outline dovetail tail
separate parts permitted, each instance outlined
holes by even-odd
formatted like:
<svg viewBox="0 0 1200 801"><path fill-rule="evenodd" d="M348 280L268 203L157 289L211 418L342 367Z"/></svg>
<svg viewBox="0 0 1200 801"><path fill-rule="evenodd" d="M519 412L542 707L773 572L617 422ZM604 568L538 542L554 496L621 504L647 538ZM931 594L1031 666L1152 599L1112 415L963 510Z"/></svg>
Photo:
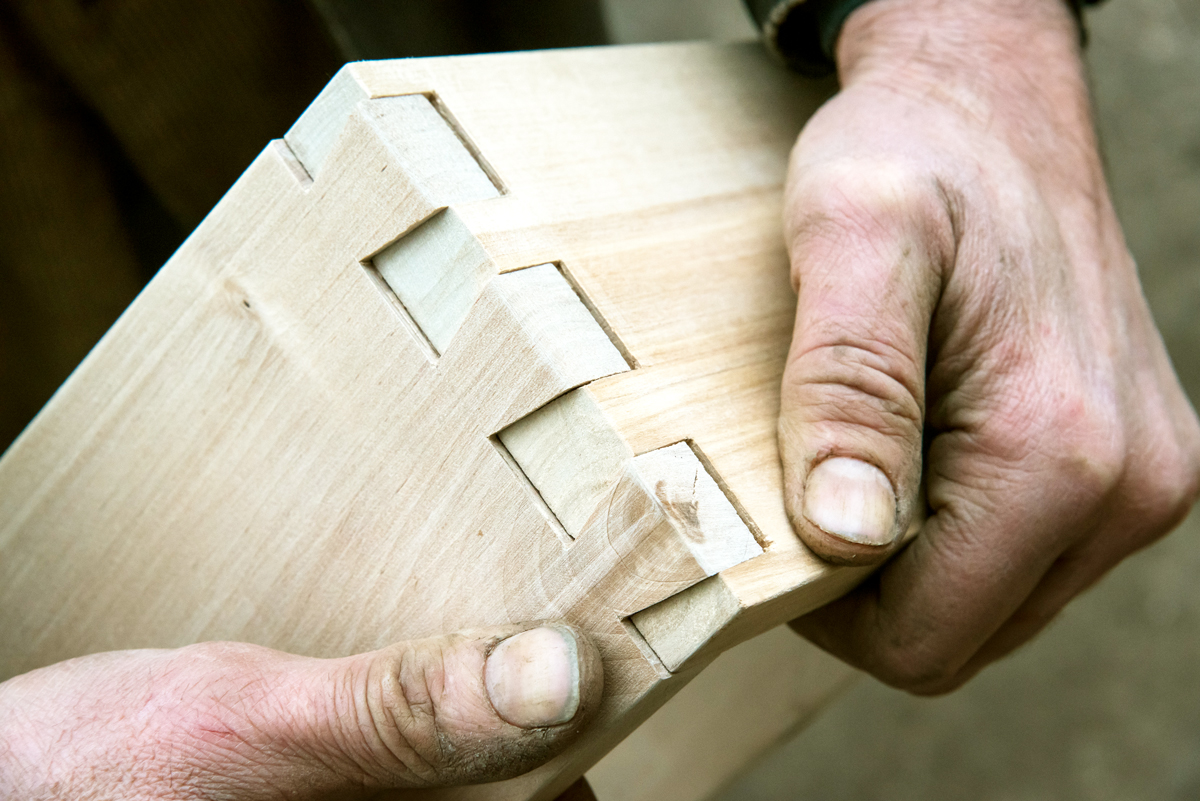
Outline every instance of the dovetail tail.
<svg viewBox="0 0 1200 801"><path fill-rule="evenodd" d="M690 438L684 441L730 503L740 519L751 533L758 545L766 552L770 541L761 530L739 500L737 495L730 488L721 474L697 443Z"/></svg>

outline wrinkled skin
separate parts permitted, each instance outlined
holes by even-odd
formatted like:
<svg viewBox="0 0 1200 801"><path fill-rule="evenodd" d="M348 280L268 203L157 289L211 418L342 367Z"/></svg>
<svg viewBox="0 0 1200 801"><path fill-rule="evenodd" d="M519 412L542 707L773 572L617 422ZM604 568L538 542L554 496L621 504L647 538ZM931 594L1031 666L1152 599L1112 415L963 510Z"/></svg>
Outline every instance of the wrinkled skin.
<svg viewBox="0 0 1200 801"><path fill-rule="evenodd" d="M789 511L802 539L834 562L889 563L858 591L792 624L816 643L893 685L924 694L948 691L1037 632L1070 600L1125 556L1169 531L1187 511L1197 493L1200 432L1152 323L1107 192L1094 139L1074 24L1060 0L876 0L851 14L837 47L843 88L807 125L792 155L785 220L799 302L796 335L784 378L780 431ZM424 640L341 660L312 660L236 643L210 643L172 651L126 651L71 660L0 683L0 797L30 799L295 799L384 797L383 790L485 781L521 773L565 748L599 703L599 663L593 649L580 712L566 724L526 730L497 716L482 688L482 665L501 632ZM895 490L895 538L927 505L929 517L915 541L876 546L849 543L812 524L804 512L806 477L829 456L852 457L880 468Z"/></svg>
<svg viewBox="0 0 1200 801"><path fill-rule="evenodd" d="M784 217L799 308L783 384L780 433L789 511L799 535L816 552L837 563L888 564L850 596L792 623L815 643L890 684L922 695L949 691L1035 634L1070 600L1128 554L1167 533L1185 516L1198 492L1200 430L1153 324L1107 190L1093 129L1075 22L1061 0L875 0L850 15L837 46L842 89L808 123L792 152ZM817 526L804 512L806 476L829 456L850 456L880 468L894 487L897 511L890 545L850 543ZM899 534L926 509L929 517L916 539L903 546Z"/></svg>
<svg viewBox="0 0 1200 801"><path fill-rule="evenodd" d="M179 801L197 799L357 799L403 797L403 789L474 783L516 776L551 758L571 742L597 707L602 686L599 655L585 639L580 642L580 711L566 724L529 729L511 725L495 712L484 686L484 664L497 641L526 627L508 627L403 643L375 652L339 659L312 659L240 643L206 643L173 650L118 651L78 658L27 673L0 684L0 798L28 801L59 800Z"/></svg>

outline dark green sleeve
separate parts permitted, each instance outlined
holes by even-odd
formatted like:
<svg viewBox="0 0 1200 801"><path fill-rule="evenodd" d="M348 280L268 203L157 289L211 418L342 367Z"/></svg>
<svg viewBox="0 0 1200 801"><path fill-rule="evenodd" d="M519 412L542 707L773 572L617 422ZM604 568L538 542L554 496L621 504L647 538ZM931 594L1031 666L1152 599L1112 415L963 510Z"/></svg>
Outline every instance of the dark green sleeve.
<svg viewBox="0 0 1200 801"><path fill-rule="evenodd" d="M821 76L831 74L835 68L834 49L843 24L850 13L870 0L744 0L748 10L761 29L767 48L790 67L806 75ZM1081 6L1093 4L1100 0L1067 0L1080 23L1081 37L1083 34Z"/></svg>

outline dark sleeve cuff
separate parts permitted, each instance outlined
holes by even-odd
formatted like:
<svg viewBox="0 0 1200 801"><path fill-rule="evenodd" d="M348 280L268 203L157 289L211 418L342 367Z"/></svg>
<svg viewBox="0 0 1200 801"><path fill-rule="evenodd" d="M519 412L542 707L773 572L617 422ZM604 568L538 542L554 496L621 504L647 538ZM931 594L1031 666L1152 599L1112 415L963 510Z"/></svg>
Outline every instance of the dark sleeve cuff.
<svg viewBox="0 0 1200 801"><path fill-rule="evenodd" d="M838 36L847 17L856 9L870 0L745 0L745 4L761 30L768 50L789 67L803 74L816 77L831 75L836 70L835 51ZM1080 24L1081 41L1087 41L1082 18L1082 6L1094 4L1100 0L1067 0Z"/></svg>

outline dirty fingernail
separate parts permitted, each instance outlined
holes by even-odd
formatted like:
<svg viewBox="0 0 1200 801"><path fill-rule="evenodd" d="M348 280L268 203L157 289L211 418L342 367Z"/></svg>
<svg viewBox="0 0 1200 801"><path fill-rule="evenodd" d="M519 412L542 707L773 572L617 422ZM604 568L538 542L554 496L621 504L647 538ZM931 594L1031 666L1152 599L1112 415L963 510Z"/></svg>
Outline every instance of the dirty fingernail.
<svg viewBox="0 0 1200 801"><path fill-rule="evenodd" d="M517 634L501 642L488 657L485 669L486 690L495 710L507 722L523 728L537 728L565 723L574 717L580 705L579 644L574 633L566 627L545 626Z"/></svg>
<svg viewBox="0 0 1200 801"><path fill-rule="evenodd" d="M805 487L803 505L805 517L823 531L853 543L877 546L888 545L895 537L896 498L890 481L879 468L857 459L842 457L833 457L820 462L811 470Z"/></svg>

